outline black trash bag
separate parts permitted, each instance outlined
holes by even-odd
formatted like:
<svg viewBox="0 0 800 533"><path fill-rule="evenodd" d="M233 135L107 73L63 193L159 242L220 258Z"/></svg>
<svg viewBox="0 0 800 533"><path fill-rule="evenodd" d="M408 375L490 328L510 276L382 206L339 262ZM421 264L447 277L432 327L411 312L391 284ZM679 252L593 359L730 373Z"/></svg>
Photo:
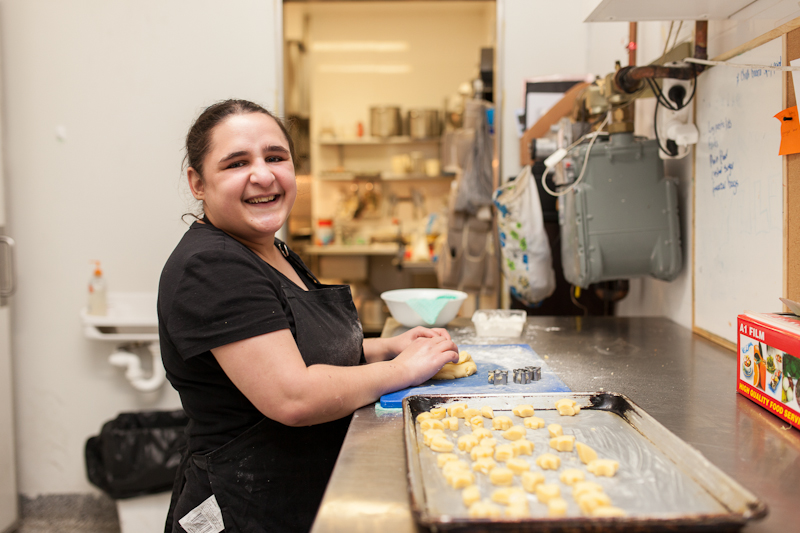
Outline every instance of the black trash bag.
<svg viewBox="0 0 800 533"><path fill-rule="evenodd" d="M185 429L189 419L183 410L122 413L115 419L104 424L100 434L87 440L85 448L86 469L89 481L115 499L122 499L149 494L170 491L186 445Z"/></svg>

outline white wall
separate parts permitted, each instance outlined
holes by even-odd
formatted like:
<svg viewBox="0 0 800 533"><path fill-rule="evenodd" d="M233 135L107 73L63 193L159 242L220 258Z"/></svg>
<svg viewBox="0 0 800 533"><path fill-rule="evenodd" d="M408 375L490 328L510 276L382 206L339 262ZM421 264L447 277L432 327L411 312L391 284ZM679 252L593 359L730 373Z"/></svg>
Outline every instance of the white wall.
<svg viewBox="0 0 800 533"><path fill-rule="evenodd" d="M181 179L182 141L194 117L209 103L229 97L250 98L275 109L277 98L276 28L280 28L281 3L277 0L69 0L0 0L0 28L2 39L4 133L9 212L8 233L17 241L18 292L14 299L12 316L19 487L22 494L90 492L84 471L83 448L86 438L99 431L101 424L122 411L179 407L177 395L168 385L154 397L138 394L106 360L113 346L83 338L78 312L85 303L90 259L101 259L111 291L155 291L162 265L186 228L179 218L189 204ZM66 130L66 139L60 142L54 133L59 126Z"/></svg>

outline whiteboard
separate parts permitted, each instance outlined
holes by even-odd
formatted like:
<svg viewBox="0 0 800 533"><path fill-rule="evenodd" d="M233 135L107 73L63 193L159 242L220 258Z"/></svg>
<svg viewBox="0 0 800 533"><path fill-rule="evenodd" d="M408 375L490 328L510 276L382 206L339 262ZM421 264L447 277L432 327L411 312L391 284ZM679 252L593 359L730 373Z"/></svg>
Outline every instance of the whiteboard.
<svg viewBox="0 0 800 533"><path fill-rule="evenodd" d="M750 310L760 312L779 311L783 285L783 216L782 157L778 155L780 140L780 124L773 116L782 110L782 75L778 71L755 68L718 66L700 75L697 91L696 123L700 133L695 159L694 298L694 325L731 342L736 343L736 318L739 313ZM730 60L735 63L781 65L782 41L778 38Z"/></svg>

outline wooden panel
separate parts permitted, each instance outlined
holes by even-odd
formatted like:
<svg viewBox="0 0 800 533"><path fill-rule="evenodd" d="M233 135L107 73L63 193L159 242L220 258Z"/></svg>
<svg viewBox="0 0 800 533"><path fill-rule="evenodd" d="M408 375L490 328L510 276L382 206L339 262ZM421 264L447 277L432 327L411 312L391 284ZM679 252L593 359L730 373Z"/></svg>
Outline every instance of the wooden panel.
<svg viewBox="0 0 800 533"><path fill-rule="evenodd" d="M800 154L793 154L784 157L784 250L784 293L786 297L796 301L800 301L800 235ZM785 47L785 64L794 59L800 58L800 29L795 29L786 34ZM784 99L784 108L797 105L792 76L788 72L785 76Z"/></svg>

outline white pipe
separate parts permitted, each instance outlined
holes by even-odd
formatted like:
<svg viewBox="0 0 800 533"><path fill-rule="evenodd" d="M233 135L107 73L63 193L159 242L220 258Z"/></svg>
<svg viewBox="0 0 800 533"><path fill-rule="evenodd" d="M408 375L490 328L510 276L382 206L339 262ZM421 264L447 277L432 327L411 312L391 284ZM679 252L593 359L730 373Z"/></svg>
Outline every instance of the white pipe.
<svg viewBox="0 0 800 533"><path fill-rule="evenodd" d="M160 354L160 348L157 342L147 343L153 359L152 364L153 372L149 378L145 377L140 358L135 354L120 348L109 356L109 363L119 367L126 368L125 376L130 382L134 388L140 391L147 392L155 391L162 386L165 380L165 372Z"/></svg>

